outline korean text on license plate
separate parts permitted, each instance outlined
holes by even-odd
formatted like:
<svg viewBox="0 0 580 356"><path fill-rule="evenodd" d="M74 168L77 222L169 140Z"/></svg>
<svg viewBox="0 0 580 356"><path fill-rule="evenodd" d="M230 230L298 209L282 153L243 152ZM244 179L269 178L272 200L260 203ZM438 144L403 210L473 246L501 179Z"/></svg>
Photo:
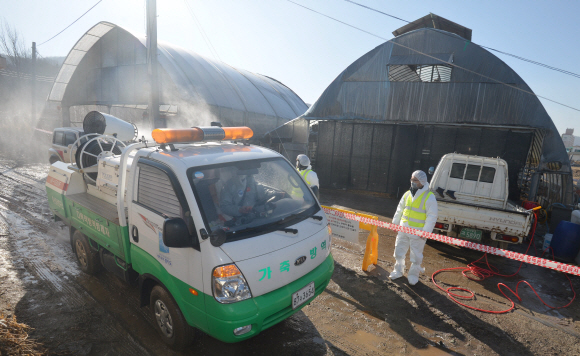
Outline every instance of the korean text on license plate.
<svg viewBox="0 0 580 356"><path fill-rule="evenodd" d="M309 300L315 295L315 289L314 282L312 282L292 295L292 308L295 309Z"/></svg>

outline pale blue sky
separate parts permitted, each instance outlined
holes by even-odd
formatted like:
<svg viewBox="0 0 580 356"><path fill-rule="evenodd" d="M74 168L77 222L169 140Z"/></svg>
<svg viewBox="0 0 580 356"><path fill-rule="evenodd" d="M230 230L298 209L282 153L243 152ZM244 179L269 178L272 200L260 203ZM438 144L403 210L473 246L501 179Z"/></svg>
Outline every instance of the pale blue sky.
<svg viewBox="0 0 580 356"><path fill-rule="evenodd" d="M330 83L352 62L382 43L381 40L311 12L284 0L158 0L158 39L193 50L202 55L213 58L212 53L204 41L185 3L190 5L222 61L233 66L273 77L290 87L307 103L313 103ZM580 1L523 1L508 0L478 1L456 0L424 1L358 0L358 2L404 19L412 21L432 12L473 30L473 42L578 73L580 23L577 19L580 9ZM28 43L35 41L39 44L60 31L98 1L96 0L0 0L0 16L19 30ZM59 36L37 49L42 56L65 56L82 34L99 21L108 21L136 32L145 33L145 0L103 0L99 5ZM502 55L497 55L520 75L537 94L579 108L580 79L566 75ZM299 3L368 31L389 39L393 37L391 32L405 24L401 21L376 13L341 0L294 0ZM580 136L580 112L542 101L561 134L567 126L575 129Z"/></svg>

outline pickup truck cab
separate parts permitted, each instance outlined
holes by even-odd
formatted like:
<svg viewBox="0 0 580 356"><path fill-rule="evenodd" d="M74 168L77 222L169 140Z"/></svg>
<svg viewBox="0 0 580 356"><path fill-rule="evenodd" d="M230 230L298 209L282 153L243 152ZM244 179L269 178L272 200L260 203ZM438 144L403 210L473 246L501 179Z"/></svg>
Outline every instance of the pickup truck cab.
<svg viewBox="0 0 580 356"><path fill-rule="evenodd" d="M128 282L140 284L142 306L150 306L162 339L174 348L180 349L191 343L194 327L224 342L236 342L249 338L287 318L309 303L326 288L333 272L329 223L319 203L299 174L283 156L266 148L250 145L238 139L252 137L250 128L219 128L213 127L176 130L154 129L153 136L160 146L140 142L124 147L120 156L106 151L98 155L98 163L92 167L79 167L57 162L51 166L46 185L49 204L56 217L69 225L71 242L82 270L94 274L103 267ZM84 181L83 172L94 172L98 169L97 179ZM113 137L101 136L90 140L107 140L110 147L116 143ZM211 141L225 139L237 139L237 142ZM291 192L300 189L299 197Z"/></svg>
<svg viewBox="0 0 580 356"><path fill-rule="evenodd" d="M502 159L451 153L443 156L433 174L430 184L430 189L436 197L438 202L438 219L434 229L449 236L487 243L504 248L509 244L520 244L529 232L533 219L533 212L522 208L508 200L508 164Z"/></svg>
<svg viewBox="0 0 580 356"><path fill-rule="evenodd" d="M52 144L48 151L49 162L52 164L57 161L62 161L66 163L71 163L70 159L71 155L69 151L74 150L73 145L78 139L84 135L84 132L82 128L72 127L64 127L62 128L57 128L53 130ZM87 141L85 138L83 142L81 139L81 144ZM73 164L74 162L74 153L73 156Z"/></svg>

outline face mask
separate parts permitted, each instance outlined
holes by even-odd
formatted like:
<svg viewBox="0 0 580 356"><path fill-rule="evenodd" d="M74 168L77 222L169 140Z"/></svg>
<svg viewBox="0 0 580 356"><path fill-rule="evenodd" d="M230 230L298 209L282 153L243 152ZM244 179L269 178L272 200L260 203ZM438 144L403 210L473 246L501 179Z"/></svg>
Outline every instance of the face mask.
<svg viewBox="0 0 580 356"><path fill-rule="evenodd" d="M411 188L414 189L419 189L418 184L415 182L411 182Z"/></svg>

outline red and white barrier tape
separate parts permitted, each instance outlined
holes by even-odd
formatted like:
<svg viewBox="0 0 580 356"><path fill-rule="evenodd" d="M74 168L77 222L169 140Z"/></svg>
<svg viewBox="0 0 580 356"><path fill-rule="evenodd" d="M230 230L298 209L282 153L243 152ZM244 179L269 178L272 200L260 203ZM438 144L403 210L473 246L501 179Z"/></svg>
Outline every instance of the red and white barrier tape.
<svg viewBox="0 0 580 356"><path fill-rule="evenodd" d="M574 275L580 276L580 266L576 266L536 257L524 254L506 250L451 237L428 232L368 218L322 207L326 214L333 215L375 226L386 228L390 230L411 234L422 237L475 250L492 254L514 260L547 268Z"/></svg>

